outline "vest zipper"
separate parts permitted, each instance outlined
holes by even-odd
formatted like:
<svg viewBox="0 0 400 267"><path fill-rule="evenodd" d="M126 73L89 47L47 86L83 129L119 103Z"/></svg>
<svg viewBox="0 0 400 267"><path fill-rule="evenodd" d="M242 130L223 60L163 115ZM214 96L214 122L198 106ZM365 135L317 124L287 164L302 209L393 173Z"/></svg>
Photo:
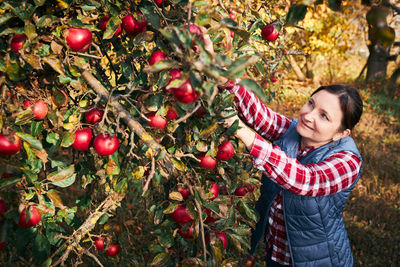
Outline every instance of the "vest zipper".
<svg viewBox="0 0 400 267"><path fill-rule="evenodd" d="M288 242L290 253L291 260L292 262L292 266L295 266L295 261L294 263L293 255L292 251L291 244L289 236L289 233L287 229L287 222L285 206L285 192L283 189L282 196L282 202L284 218L285 228L286 233L286 237Z"/></svg>

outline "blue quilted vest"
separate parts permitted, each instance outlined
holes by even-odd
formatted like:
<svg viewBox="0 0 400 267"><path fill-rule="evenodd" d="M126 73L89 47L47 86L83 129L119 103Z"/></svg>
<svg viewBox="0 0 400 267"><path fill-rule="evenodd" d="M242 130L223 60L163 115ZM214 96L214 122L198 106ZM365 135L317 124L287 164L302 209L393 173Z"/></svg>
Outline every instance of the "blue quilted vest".
<svg viewBox="0 0 400 267"><path fill-rule="evenodd" d="M356 180L351 187L346 190L330 195L317 197L296 195L279 186L264 174L262 178L261 195L256 205L256 209L259 213L260 217L255 229L252 234L251 241L251 249L250 254L253 255L260 240L264 235L268 219L268 213L273 201L278 193L283 189L283 206L285 225L293 266L353 266L353 258L350 245L344 223L342 213L348 196L360 177L361 171ZM331 155L340 151L350 151L361 158L360 154L353 140L348 136L337 141L321 146L310 152L304 157L299 160L303 165L308 164L321 162ZM279 146L289 157L296 158L301 137L296 130L297 120L293 119L291 124L287 131L273 144Z"/></svg>

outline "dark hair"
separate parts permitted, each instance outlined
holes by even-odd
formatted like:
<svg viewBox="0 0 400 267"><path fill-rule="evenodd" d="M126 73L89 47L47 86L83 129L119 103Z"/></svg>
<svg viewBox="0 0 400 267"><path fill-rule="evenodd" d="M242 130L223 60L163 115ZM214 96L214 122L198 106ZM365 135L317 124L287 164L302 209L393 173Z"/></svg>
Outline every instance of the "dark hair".
<svg viewBox="0 0 400 267"><path fill-rule="evenodd" d="M342 122L342 126L343 130L348 129L352 130L359 121L363 111L363 103L361 98L357 90L350 86L346 85L331 85L327 86L321 86L311 94L311 96L315 94L320 91L325 90L329 92L338 96L339 98L341 108L343 115Z"/></svg>

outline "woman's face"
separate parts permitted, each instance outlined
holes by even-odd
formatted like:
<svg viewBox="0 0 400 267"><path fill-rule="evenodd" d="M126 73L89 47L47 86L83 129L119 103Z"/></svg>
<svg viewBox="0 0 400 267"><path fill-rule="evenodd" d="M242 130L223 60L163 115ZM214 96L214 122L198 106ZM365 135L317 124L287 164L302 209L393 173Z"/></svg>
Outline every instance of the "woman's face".
<svg viewBox="0 0 400 267"><path fill-rule="evenodd" d="M343 114L340 105L339 97L325 90L321 90L312 96L306 104L300 109L299 114L297 128L298 133L302 136L302 144L303 148L307 146L313 146L317 147L339 139L349 135L351 131L348 129L341 131L341 125Z"/></svg>

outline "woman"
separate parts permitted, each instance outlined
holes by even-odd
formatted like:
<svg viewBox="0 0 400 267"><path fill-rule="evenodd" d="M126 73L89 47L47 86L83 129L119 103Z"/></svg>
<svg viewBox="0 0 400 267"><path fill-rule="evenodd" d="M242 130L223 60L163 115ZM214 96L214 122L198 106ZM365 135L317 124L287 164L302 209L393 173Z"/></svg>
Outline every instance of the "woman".
<svg viewBox="0 0 400 267"><path fill-rule="evenodd" d="M273 111L264 105L255 95L238 85L226 89L235 95L235 101L239 116L239 128L235 135L243 141L253 159L254 165L263 172L260 198L256 205L260 218L252 235L252 246L250 254L254 253L261 238L265 237L267 257L267 266L352 266L353 258L342 215L343 209L349 194L356 184L361 172L362 159L353 140L348 136L361 117L363 104L358 92L349 86L341 85L323 86L316 90L300 111L297 119L289 119ZM225 126L229 127L238 117L226 119Z"/></svg>

